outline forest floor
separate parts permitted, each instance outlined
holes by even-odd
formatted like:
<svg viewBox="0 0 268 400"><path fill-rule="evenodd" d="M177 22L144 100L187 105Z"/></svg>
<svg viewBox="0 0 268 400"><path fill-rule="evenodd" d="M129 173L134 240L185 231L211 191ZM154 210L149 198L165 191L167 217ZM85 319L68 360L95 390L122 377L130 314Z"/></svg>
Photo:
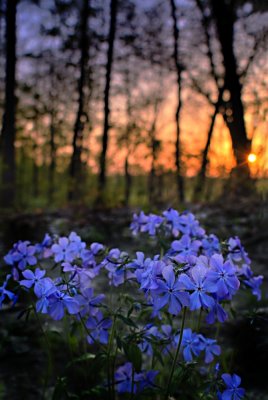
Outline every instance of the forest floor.
<svg viewBox="0 0 268 400"><path fill-rule="evenodd" d="M268 335L268 204L262 201L244 200L237 202L222 202L206 205L194 205L190 204L186 207L195 214L208 233L215 233L222 239L226 239L232 236L239 236L249 255L252 260L252 268L255 274L260 274L264 275L263 300L259 303L251 298L241 300L237 307L236 319L224 325L222 332L225 342L235 349L233 356L233 369L242 376L249 393L249 398L256 400L266 400L268 391L267 381ZM0 252L3 256L16 240L29 240L35 242L41 241L46 232L53 234L66 235L72 231L77 232L86 242L99 241L110 247L118 247L133 254L137 250L145 250L143 243L132 236L129 227L132 215L135 210L126 208L116 208L104 210L92 210L83 206L62 209L52 212L15 213L8 216L0 214ZM15 309L11 318L5 313L0 314L0 319L4 319L5 324L0 326L0 345L5 342L5 348L0 349L0 399L15 400L23 398L28 400L36 399L35 376L37 382L41 367L36 366L36 360L42 360L44 355L38 345L38 338L34 332L36 327L18 325L22 321L14 322ZM29 369L34 369L32 378L26 375Z"/></svg>

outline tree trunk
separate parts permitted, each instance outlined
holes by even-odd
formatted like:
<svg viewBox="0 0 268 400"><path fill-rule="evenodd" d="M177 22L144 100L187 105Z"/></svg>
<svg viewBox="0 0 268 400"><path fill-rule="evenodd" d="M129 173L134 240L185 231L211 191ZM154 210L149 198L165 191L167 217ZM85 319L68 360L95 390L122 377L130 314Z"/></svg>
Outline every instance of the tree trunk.
<svg viewBox="0 0 268 400"><path fill-rule="evenodd" d="M218 33L219 41L221 46L225 71L225 81L224 83L225 89L229 91L230 95L230 103L229 103L232 114L227 117L228 125L230 132L235 157L237 165L236 172L241 177L248 178L250 174L247 158L251 148L251 142L247 137L244 119L244 110L241 98L241 85L239 80L239 76L237 72L237 65L233 47L234 33L234 25L235 19L233 6L233 2L228 2L225 0L212 0L212 7Z"/></svg>
<svg viewBox="0 0 268 400"><path fill-rule="evenodd" d="M16 95L15 97L16 79L15 73L16 71L16 10L17 0L13 0L11 1L7 1L6 18L6 67L5 90L5 103L4 108L1 144L2 156L2 161L3 165L2 170L2 185L1 206L6 207L14 206L15 196L15 175L16 171L15 150L16 124L15 118L16 114Z"/></svg>
<svg viewBox="0 0 268 400"><path fill-rule="evenodd" d="M204 186L208 161L208 155L210 147L212 136L217 115L218 115L220 107L222 103L222 98L224 90L224 86L219 90L218 97L217 102L216 102L213 114L211 118L210 126L208 131L206 144L202 155L202 161L201 165L200 170L197 176L197 181L195 189L194 194L195 199L197 199L200 195Z"/></svg>
<svg viewBox="0 0 268 400"><path fill-rule="evenodd" d="M132 177L129 171L129 153L128 153L125 160L124 171L125 169L125 197L124 202L125 206L127 206L129 205L129 201L131 189L132 181Z"/></svg>
<svg viewBox="0 0 268 400"><path fill-rule="evenodd" d="M56 159L56 155L55 134L55 125L54 116L54 112L53 109L51 114L50 129L50 155L49 176L49 182L48 195L49 205L53 202L55 186L55 179Z"/></svg>
<svg viewBox="0 0 268 400"><path fill-rule="evenodd" d="M100 157L100 162L99 185L99 198L102 199L105 188L106 182L106 156L108 145L109 122L110 110L110 93L111 77L113 60L114 48L114 44L116 29L117 4L117 0L111 0L110 7L110 20L109 39L107 56L106 73L106 81L104 93L104 120L102 140L102 149Z"/></svg>
<svg viewBox="0 0 268 400"><path fill-rule="evenodd" d="M70 166L70 184L68 196L69 200L80 197L79 189L81 186L81 182L79 182L81 178L81 157L83 141L83 134L86 115L85 114L85 102L84 89L86 78L86 69L88 58L88 48L89 44L88 37L88 29L89 7L88 0L84 0L81 12L80 44L79 47L81 52L80 61L80 77L78 83L78 108L74 128L73 143L72 141L73 151Z"/></svg>
<svg viewBox="0 0 268 400"><path fill-rule="evenodd" d="M155 203L155 188L156 169L157 151L159 146L159 142L156 139L156 127L158 112L158 100L156 100L154 106L154 116L151 127L149 131L149 135L151 148L151 167L148 180L148 191L149 203L152 207Z"/></svg>
<svg viewBox="0 0 268 400"><path fill-rule="evenodd" d="M176 123L176 135L175 156L176 174L178 190L178 195L180 202L184 203L185 199L184 186L184 181L181 170L181 159L180 130L180 115L182 106L181 85L182 81L181 76L181 70L182 72L181 65L179 59L178 49L179 41L179 31L177 23L176 12L176 6L174 0L170 0L172 20L173 20L174 49L173 56L176 69L177 79L178 99L178 103L175 117Z"/></svg>

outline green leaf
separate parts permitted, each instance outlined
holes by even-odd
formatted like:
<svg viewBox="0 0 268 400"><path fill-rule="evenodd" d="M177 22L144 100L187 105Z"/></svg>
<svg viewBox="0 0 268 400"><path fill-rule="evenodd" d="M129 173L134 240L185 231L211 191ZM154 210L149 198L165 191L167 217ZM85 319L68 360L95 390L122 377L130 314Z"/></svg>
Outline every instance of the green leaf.
<svg viewBox="0 0 268 400"><path fill-rule="evenodd" d="M121 350L123 346L123 342L121 338L118 336L116 336L117 347Z"/></svg>
<svg viewBox="0 0 268 400"><path fill-rule="evenodd" d="M78 357L74 359L70 362L68 363L66 367L68 368L72 366L73 364L86 361L88 360L92 360L96 358L96 356L95 355L90 353L85 353L87 354L83 354L83 355Z"/></svg>
<svg viewBox="0 0 268 400"><path fill-rule="evenodd" d="M141 371L142 361L142 355L141 351L137 345L132 343L128 344L127 343L123 343L124 351L128 360L132 363L136 372L140 372Z"/></svg>
<svg viewBox="0 0 268 400"><path fill-rule="evenodd" d="M56 383L52 397L52 400L61 400L66 393L66 377L60 377L62 378L58 378Z"/></svg>
<svg viewBox="0 0 268 400"><path fill-rule="evenodd" d="M157 361L159 361L162 366L164 366L164 363L162 355L160 351L159 352L156 346L153 347L154 353L154 357L155 357Z"/></svg>
<svg viewBox="0 0 268 400"><path fill-rule="evenodd" d="M134 328L138 328L138 327L135 322L131 319L120 314L118 314L117 317L122 320L125 324Z"/></svg>

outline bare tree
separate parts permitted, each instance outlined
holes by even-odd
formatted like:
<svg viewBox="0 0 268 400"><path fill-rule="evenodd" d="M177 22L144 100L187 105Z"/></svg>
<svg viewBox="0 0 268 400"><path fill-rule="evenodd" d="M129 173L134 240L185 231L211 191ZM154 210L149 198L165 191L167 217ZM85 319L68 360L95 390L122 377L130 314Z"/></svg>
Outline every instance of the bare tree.
<svg viewBox="0 0 268 400"><path fill-rule="evenodd" d="M114 50L114 45L116 29L117 6L118 0L111 0L110 7L110 22L109 35L107 56L106 73L106 80L104 94L104 119L102 141L102 149L100 157L99 187L99 198L102 198L106 183L106 156L108 145L109 124L110 110L110 91L112 70Z"/></svg>
<svg viewBox="0 0 268 400"><path fill-rule="evenodd" d="M206 144L202 153L202 157L200 169L197 175L197 181L194 194L196 198L199 196L204 186L205 179L208 162L208 154L210 147L215 121L218 113L222 114L225 122L230 132L234 130L233 123L233 104L229 101L224 101L224 96L225 88L228 92L230 90L226 86L226 80L217 73L217 68L214 62L214 57L211 40L212 42L211 29L213 20L212 16L208 13L204 2L200 0L196 0L197 7L199 8L201 15L201 19L207 50L207 55L210 66L210 74L217 89L217 100L213 102L211 95L203 89L196 79L192 77L193 86L199 93L206 97L209 103L214 109L211 118L208 130ZM267 32L260 32L254 36L254 44L245 66L241 72L237 75L240 86L240 96L247 77L248 72L256 57L262 44L266 41ZM247 164L245 159L239 163L239 171L243 168L247 169ZM244 154L247 156L249 149ZM232 135L236 135L235 131ZM231 113L232 115L227 115Z"/></svg>
<svg viewBox="0 0 268 400"><path fill-rule="evenodd" d="M89 0L83 0L83 6L81 7L80 20L80 35L79 48L81 53L79 67L80 71L80 75L78 83L78 106L74 128L74 132L72 144L73 148L72 156L70 166L70 173L71 183L68 194L69 200L79 197L79 191L81 175L81 157L83 141L83 135L85 122L88 120L88 115L85 111L85 101L84 88L86 80L86 67L88 59L89 44L88 37L89 4Z"/></svg>
<svg viewBox="0 0 268 400"><path fill-rule="evenodd" d="M17 0L7 1L6 10L6 68L5 91L5 98L1 143L3 169L2 176L2 188L1 205L4 207L8 207L14 205L15 195L16 166L15 157L16 120L16 96L15 94L16 84L16 14Z"/></svg>
<svg viewBox="0 0 268 400"><path fill-rule="evenodd" d="M237 69L237 63L234 51L234 28L235 16L234 1L228 2L225 0L212 0L211 3L221 49L223 58L224 70L225 68L224 84L225 88L230 94L229 108L232 114L227 120L228 127L230 132L235 157L239 173L240 179L242 175L246 178L248 178L250 174L247 158L251 148L251 142L247 137L246 129L244 119L244 108L241 97L242 93L242 86L239 79L239 75Z"/></svg>
<svg viewBox="0 0 268 400"><path fill-rule="evenodd" d="M159 107L162 100L158 95L154 100L153 107L153 116L152 120L151 125L148 132L149 145L151 152L151 166L148 181L148 192L149 204L152 205L156 204L155 194L156 182L156 163L161 143L156 137L156 130L157 120L159 113Z"/></svg>
<svg viewBox="0 0 268 400"><path fill-rule="evenodd" d="M196 185L194 191L194 197L198 198L200 195L204 186L205 179L208 162L208 157L211 141L216 119L223 101L224 85L220 84L221 80L217 72L216 66L214 62L210 32L211 18L207 14L202 0L196 0L197 7L199 8L201 15L201 22L203 27L205 38L205 42L207 49L207 56L209 61L210 69L210 73L213 79L218 91L217 100L214 104L207 93L206 96L209 100L210 104L214 106L214 109L210 120L205 147L202 153L202 157L200 169L197 175L197 180ZM198 92L202 91L194 78L193 83Z"/></svg>
<svg viewBox="0 0 268 400"><path fill-rule="evenodd" d="M182 66L181 62L179 58L179 31L177 18L176 13L176 9L175 0L170 0L171 12L173 23L173 29L174 49L173 54L174 62L176 70L177 78L177 101L178 101L175 118L176 122L176 139L175 156L176 174L179 200L183 203L185 201L184 184L184 180L182 175L181 160L181 150L180 137L181 133L180 122L180 117L182 106Z"/></svg>

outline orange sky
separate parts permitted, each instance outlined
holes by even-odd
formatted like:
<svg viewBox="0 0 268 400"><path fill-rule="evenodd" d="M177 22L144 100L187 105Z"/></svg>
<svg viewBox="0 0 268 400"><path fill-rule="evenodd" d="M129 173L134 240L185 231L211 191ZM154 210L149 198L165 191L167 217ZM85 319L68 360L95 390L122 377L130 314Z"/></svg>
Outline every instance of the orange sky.
<svg viewBox="0 0 268 400"><path fill-rule="evenodd" d="M207 132L210 121L210 116L213 110L208 105L205 99L193 92L185 90L183 97L183 105L181 117L181 132L183 171L186 176L194 176L200 167L200 155L205 145ZM254 105L249 107L245 115L248 137L253 138L252 145L252 150L257 156L257 161L250 166L254 176L268 176L268 101L264 90L258 90L258 96L265 98L258 107ZM175 135L176 129L174 118L176 107L176 87L168 82L164 94L164 102L161 104L156 126L156 138L161 140L162 146L157 163L159 169L174 170ZM208 171L210 176L216 177L228 174L235 164L229 132L224 123L222 117L218 115L216 121L210 150ZM125 99L112 99L111 123L115 126L110 131L110 137L107 158L108 174L124 173L124 165L126 153L126 148L119 149L117 143L118 127L125 125L127 119L125 113ZM102 105L98 104L96 114L96 127L84 141L84 147L89 149L87 162L93 172L97 172L102 130ZM138 174L143 171L149 172L151 164L151 158L150 151L145 144L140 144L129 158L131 174ZM68 162L72 150L71 143L74 113L69 113L67 122L70 131L66 145L59 147L57 152L58 156L64 156ZM142 118L147 130L152 121L152 110L144 109L136 115L138 119ZM45 134L40 140L40 135L36 136L35 129L32 122L28 122L24 133L38 139L40 147L44 146ZM43 154L41 149L37 156L40 163L49 161L49 154ZM254 92L248 89L243 102L253 102ZM46 118L38 129L48 129L50 121ZM58 163L58 167L64 169L67 163Z"/></svg>
<svg viewBox="0 0 268 400"><path fill-rule="evenodd" d="M181 134L181 138L183 150L183 166L184 172L187 176L191 176L195 175L200 165L200 155L205 145L207 129L210 121L209 117L211 112L205 101L201 100L202 106L197 108L186 101L182 113ZM208 169L209 174L214 177L230 173L231 169L235 164L229 132L221 116L217 116L209 156L210 163ZM162 149L159 155L158 164L166 169L174 169L175 134L176 130L174 120L174 116L176 104L174 100L174 93L169 95L162 107L158 120L157 127L157 138L162 141ZM266 119L258 121L254 131L252 146L252 152L257 153L257 163L250 165L253 175L268 176L268 150L267 145L268 115ZM123 173L126 149L119 150L116 141L117 132L111 128L108 155L108 169L109 173ZM130 158L130 163L132 166L132 173L138 173L142 170L149 172L151 164L151 157L148 148L144 145L139 145L135 152ZM100 146L98 139L101 135L101 127L91 133L91 138L88 143L90 149L94 149L89 160L89 164L95 172L98 167L96 161ZM246 125L249 137L252 137L253 123L253 116L249 111L245 116Z"/></svg>

